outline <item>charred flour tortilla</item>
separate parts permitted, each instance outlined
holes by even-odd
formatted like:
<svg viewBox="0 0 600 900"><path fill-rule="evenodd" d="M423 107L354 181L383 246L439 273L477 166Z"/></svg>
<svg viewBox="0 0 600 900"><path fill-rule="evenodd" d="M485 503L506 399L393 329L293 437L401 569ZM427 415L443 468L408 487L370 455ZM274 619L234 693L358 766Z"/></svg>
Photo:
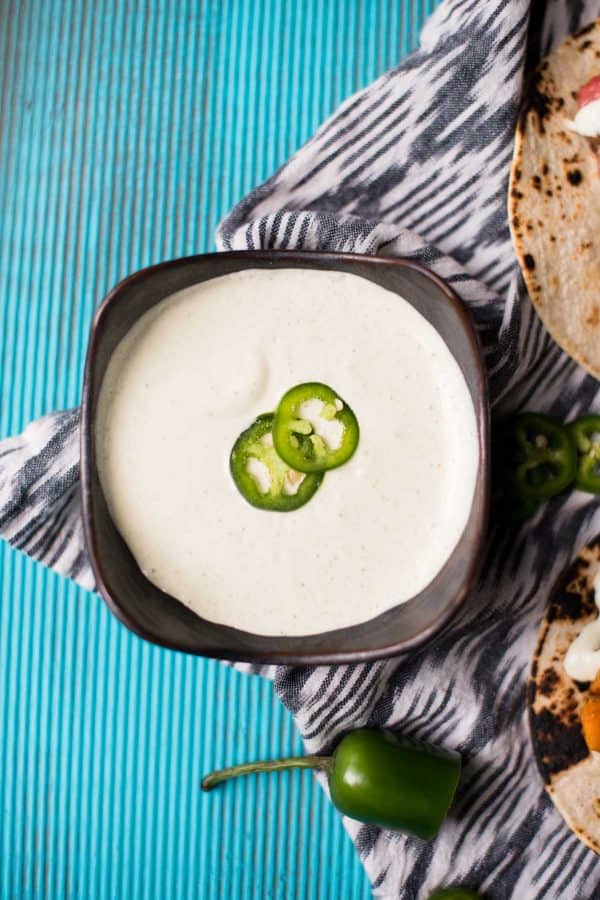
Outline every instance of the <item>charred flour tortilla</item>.
<svg viewBox="0 0 600 900"><path fill-rule="evenodd" d="M600 535L595 541L583 550L556 586L540 631L533 659L529 685L528 700L531 733L535 757L547 790L555 805L573 831L589 847L600 854L600 759L588 751L581 728L580 710L587 697L588 683L573 682L564 670L563 661L568 647L584 626L597 615L593 597L593 583L600 569Z"/></svg>
<svg viewBox="0 0 600 900"><path fill-rule="evenodd" d="M566 122L575 119L579 89L593 77L600 75L600 19L565 41L541 63L533 78L518 125L509 194L509 219L514 243L530 296L540 316L555 339L567 352L596 376L600 378L600 169L593 141L570 130Z"/></svg>

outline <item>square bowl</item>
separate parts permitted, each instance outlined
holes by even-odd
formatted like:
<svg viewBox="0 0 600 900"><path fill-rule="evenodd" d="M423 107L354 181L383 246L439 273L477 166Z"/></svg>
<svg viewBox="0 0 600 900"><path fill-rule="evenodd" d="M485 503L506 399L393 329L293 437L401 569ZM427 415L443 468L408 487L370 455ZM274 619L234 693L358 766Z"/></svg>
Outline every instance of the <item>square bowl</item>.
<svg viewBox="0 0 600 900"><path fill-rule="evenodd" d="M81 431L81 486L85 539L98 589L116 617L139 636L161 646L203 656L265 664L312 664L358 662L392 656L427 641L449 621L473 586L483 552L489 504L489 406L486 374L478 339L467 312L459 298L440 278L410 260L360 256L355 254L271 251L248 251L210 254L178 259L140 270L119 283L105 299L95 315L87 354L83 391ZM360 276L400 295L430 322L444 340L462 370L475 408L479 446L479 460L475 491L467 523L455 549L431 583L416 596L364 623L317 634L289 637L260 636L203 619L173 597L160 590L145 577L111 519L99 479L96 462L95 417L101 384L112 353L133 324L156 304L177 291L212 278L250 268L294 268L341 271Z"/></svg>

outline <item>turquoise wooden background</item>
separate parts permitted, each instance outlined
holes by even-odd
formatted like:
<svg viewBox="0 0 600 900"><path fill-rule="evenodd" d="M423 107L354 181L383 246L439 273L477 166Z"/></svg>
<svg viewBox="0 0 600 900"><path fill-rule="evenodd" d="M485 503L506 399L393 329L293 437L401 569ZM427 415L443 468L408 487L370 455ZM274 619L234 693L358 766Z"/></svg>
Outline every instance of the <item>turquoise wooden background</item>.
<svg viewBox="0 0 600 900"><path fill-rule="evenodd" d="M159 260L212 249L215 223L234 202L276 168L344 98L393 65L410 49L433 0L157 0L146 3L106 0L2 0L0 10L0 437L20 430L33 416L78 403L86 341L93 309L106 291L126 273ZM281 709L267 682L238 674L214 662L184 657L144 644L112 619L102 602L1 545L0 552L0 897L5 898L310 898L368 898L368 883L337 816L309 775L252 779L203 797L198 788L202 773L214 766L301 749L290 716Z"/></svg>

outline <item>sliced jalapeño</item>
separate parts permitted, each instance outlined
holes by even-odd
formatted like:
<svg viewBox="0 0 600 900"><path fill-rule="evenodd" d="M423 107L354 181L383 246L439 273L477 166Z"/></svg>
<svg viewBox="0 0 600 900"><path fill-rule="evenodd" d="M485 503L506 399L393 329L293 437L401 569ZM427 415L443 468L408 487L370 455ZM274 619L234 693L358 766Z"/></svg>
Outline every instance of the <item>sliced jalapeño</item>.
<svg viewBox="0 0 600 900"><path fill-rule="evenodd" d="M318 489L324 477L322 473L305 474L294 469L281 459L274 447L272 431L274 417L272 413L260 415L237 439L230 454L230 471L235 484L246 501L255 507L266 510L286 512L298 509L309 501Z"/></svg>
<svg viewBox="0 0 600 900"><path fill-rule="evenodd" d="M515 416L511 423L508 437L510 459L513 469L513 489L522 501L541 501L551 498L566 488L573 482L576 472L576 456L575 449L571 436L565 427L554 419L544 414L527 412Z"/></svg>
<svg viewBox="0 0 600 900"><path fill-rule="evenodd" d="M582 417L569 424L568 428L576 448L577 456L577 470L575 478L575 486L580 490L593 494L600 494L600 414L591 414Z"/></svg>
<svg viewBox="0 0 600 900"><path fill-rule="evenodd" d="M359 424L352 410L332 388L319 382L310 382L297 385L286 392L277 409L273 426L274 445L279 456L295 470L306 473L319 473L341 466L353 456L359 441Z"/></svg>

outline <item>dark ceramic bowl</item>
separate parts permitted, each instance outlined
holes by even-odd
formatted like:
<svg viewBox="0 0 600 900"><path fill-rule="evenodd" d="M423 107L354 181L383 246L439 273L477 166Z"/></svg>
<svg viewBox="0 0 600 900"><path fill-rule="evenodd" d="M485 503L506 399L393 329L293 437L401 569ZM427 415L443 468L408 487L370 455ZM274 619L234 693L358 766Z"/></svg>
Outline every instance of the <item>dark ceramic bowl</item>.
<svg viewBox="0 0 600 900"><path fill-rule="evenodd" d="M489 415L486 379L480 348L467 312L455 293L439 278L410 261L359 256L352 254L266 251L221 253L186 258L164 263L136 272L116 286L103 302L94 319L86 363L82 412L81 482L85 537L98 587L112 612L130 629L147 640L166 647L204 656L264 663L304 664L353 662L388 657L415 646L432 637L454 614L474 584L485 536L489 497ZM272 637L256 635L204 620L146 579L111 520L99 481L95 455L95 415L100 387L111 354L135 321L163 298L193 284L245 268L293 268L345 271L361 276L401 295L429 321L442 336L462 369L476 410L480 451L477 483L469 518L459 543L441 571L419 595L365 623L332 631L302 637Z"/></svg>

